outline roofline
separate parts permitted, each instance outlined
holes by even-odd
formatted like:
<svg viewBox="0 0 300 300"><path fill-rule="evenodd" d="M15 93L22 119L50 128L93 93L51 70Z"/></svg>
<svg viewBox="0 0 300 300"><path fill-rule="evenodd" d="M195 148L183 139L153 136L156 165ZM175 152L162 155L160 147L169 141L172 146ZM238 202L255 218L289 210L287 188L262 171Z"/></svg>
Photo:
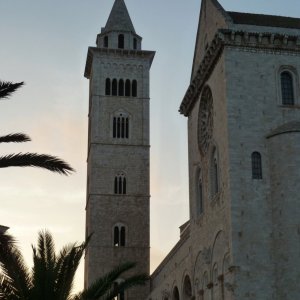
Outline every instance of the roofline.
<svg viewBox="0 0 300 300"><path fill-rule="evenodd" d="M281 51L295 52L300 53L300 35L290 35L278 33L263 33L243 31L237 31L229 29L220 29L216 34L199 67L180 105L179 112L185 116L188 116L193 106L200 94L202 89L209 78L217 62L223 51L224 47L249 48L260 50ZM250 40L250 36L255 38ZM276 39L276 45L274 42Z"/></svg>
<svg viewBox="0 0 300 300"><path fill-rule="evenodd" d="M255 13L241 12L233 11L229 11L227 12L230 16L232 20L233 24L242 25L250 25L255 26L270 27L279 28L298 29L299 31L300 27L300 18L285 16L281 15L261 14ZM283 20L288 21L295 21L299 22L299 23L298 27L293 26L288 24L285 25L287 26L278 25L275 23L273 24L271 23L267 25L251 23L249 22L235 22L234 17L229 14L236 14L247 16L258 16L262 17L271 18L283 21Z"/></svg>
<svg viewBox="0 0 300 300"><path fill-rule="evenodd" d="M148 58L150 62L150 68L151 66L156 52L154 51L139 50L121 49L115 48L117 49L111 48L105 48L89 47L88 50L84 76L89 79L91 71L94 54L95 53L100 53L108 55L113 54L117 54L122 55L120 56L127 55L125 56L131 55L132 57L136 56L141 57Z"/></svg>
<svg viewBox="0 0 300 300"><path fill-rule="evenodd" d="M205 1L207 1L208 0L203 0L201 3L201 5L199 15L198 27L196 36L196 40L194 49L194 53L192 65L191 80L191 82L193 78L192 78L194 71L196 55L196 52L199 38L200 32L199 32L200 30L201 14L203 10L203 6ZM231 18L221 4L216 0L212 0L213 3L218 11L220 11L226 21L232 23L232 19Z"/></svg>

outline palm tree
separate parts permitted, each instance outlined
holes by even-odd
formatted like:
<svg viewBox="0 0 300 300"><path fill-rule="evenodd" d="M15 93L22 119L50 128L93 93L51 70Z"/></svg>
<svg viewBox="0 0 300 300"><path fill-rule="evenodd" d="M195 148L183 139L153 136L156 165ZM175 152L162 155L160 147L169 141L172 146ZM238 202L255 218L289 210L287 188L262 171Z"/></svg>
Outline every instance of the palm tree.
<svg viewBox="0 0 300 300"><path fill-rule="evenodd" d="M51 234L47 231L43 231L38 234L38 242L36 247L33 246L33 267L30 272L25 263L22 255L16 244L15 239L10 235L4 232L0 233L0 300L15 300L19 299L26 300L96 300L111 300L121 293L125 290L134 286L145 284L149 277L144 274L140 274L129 277L119 284L116 284L117 279L127 271L135 267L135 263L124 263L96 281L90 287L75 295L71 294L75 274L82 256L90 238L85 242L79 245L73 244L66 246L56 256L53 238Z"/></svg>
<svg viewBox="0 0 300 300"><path fill-rule="evenodd" d="M62 174L67 175L74 170L70 165L59 158L54 156L45 154L29 153L19 153L15 154L11 154L4 156L0 156L0 168L13 167L11 166L26 167L30 166L33 167L38 167L47 169L53 172L56 172ZM24 85L24 82L16 83L0 81L0 100L8 98L21 87ZM0 143L8 143L12 142L16 143L27 142L31 140L30 137L25 134L21 133L16 133L14 134L9 134L4 136L0 136Z"/></svg>

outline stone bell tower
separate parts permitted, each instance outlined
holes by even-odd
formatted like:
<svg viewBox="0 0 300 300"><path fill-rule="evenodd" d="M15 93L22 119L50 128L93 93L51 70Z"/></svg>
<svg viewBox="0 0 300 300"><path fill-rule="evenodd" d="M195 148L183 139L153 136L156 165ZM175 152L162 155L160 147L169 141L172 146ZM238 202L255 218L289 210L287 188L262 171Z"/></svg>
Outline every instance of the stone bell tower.
<svg viewBox="0 0 300 300"><path fill-rule="evenodd" d="M97 36L97 47L90 47L88 51L85 73L85 77L89 79L90 84L89 95L89 120L87 181L86 222L86 235L94 234L88 248L85 260L85 286L89 286L98 277L111 270L119 264L126 262L137 262L137 267L131 272L136 273L149 273L149 201L150 197L149 188L149 146L149 73L155 52L142 50L142 38L136 33L125 4L123 0L115 0L114 4L106 25ZM146 286L131 289L118 298L129 300L140 300L145 299L150 289Z"/></svg>

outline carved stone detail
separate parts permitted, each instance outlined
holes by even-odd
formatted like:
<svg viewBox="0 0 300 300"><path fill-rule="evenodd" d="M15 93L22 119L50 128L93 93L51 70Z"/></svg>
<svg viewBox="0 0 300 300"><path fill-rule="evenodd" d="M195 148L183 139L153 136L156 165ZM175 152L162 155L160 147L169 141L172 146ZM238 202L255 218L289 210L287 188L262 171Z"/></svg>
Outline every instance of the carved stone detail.
<svg viewBox="0 0 300 300"><path fill-rule="evenodd" d="M212 137L213 129L213 101L211 92L209 88L206 88L203 92L200 102L198 125L198 145L203 156L207 153Z"/></svg>

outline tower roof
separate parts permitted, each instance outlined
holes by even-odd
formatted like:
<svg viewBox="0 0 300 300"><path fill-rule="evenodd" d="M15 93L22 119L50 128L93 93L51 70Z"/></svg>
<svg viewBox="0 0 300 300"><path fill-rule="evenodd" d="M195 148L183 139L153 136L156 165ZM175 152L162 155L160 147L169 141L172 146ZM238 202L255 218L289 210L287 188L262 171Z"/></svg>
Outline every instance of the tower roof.
<svg viewBox="0 0 300 300"><path fill-rule="evenodd" d="M104 32L111 31L129 31L135 33L135 30L130 17L125 3L124 0L115 0L113 7L109 16L108 20L104 29Z"/></svg>

